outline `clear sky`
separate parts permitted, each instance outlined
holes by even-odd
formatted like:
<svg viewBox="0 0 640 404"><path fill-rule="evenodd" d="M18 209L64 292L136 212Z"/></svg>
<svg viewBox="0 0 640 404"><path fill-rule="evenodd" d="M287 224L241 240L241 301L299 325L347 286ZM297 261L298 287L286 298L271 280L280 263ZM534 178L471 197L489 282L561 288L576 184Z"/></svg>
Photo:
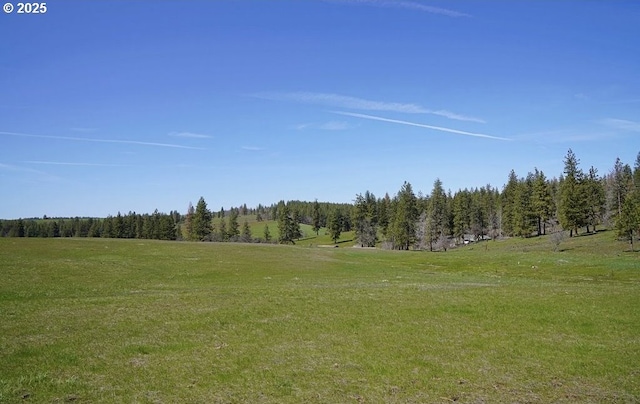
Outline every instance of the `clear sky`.
<svg viewBox="0 0 640 404"><path fill-rule="evenodd" d="M602 175L612 168L617 156L632 166L640 149L640 1L378 1L374 0L294 1L48 1L45 15L0 14L0 218L47 216L104 216L121 212L181 211L203 195L211 208L264 204L290 199L351 202L357 193L395 194L406 179L417 191L429 193L436 177L451 191L490 184L501 189L511 168L521 177L537 167L549 177L559 177L568 148L572 148L586 171L593 164Z"/></svg>

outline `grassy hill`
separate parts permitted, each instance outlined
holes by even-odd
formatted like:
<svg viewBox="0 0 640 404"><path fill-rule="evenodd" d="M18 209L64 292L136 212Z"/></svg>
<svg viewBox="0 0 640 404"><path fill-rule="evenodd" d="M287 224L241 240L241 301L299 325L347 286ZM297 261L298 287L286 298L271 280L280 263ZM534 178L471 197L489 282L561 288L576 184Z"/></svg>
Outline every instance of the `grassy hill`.
<svg viewBox="0 0 640 404"><path fill-rule="evenodd" d="M566 240L555 254L547 238L486 242L440 253L226 243L198 243L103 239L0 239L0 402L319 402L635 402L640 400L640 254L630 252L608 232Z"/></svg>
<svg viewBox="0 0 640 404"><path fill-rule="evenodd" d="M238 220L241 230L245 219L248 223L253 237L263 239L265 225L268 226L272 239L276 241L279 237L278 224L277 220L269 220L257 221L255 215L248 215L244 216L239 216ZM316 236L311 225L304 224L300 224L300 228L303 235L301 239L295 241L296 245L306 246L319 245L325 245L334 244L327 232L326 228L321 228ZM343 246L347 243L355 239L355 233L351 231L342 233L336 244L339 246ZM213 219L214 226L219 229L220 218ZM225 217L225 222L229 219Z"/></svg>

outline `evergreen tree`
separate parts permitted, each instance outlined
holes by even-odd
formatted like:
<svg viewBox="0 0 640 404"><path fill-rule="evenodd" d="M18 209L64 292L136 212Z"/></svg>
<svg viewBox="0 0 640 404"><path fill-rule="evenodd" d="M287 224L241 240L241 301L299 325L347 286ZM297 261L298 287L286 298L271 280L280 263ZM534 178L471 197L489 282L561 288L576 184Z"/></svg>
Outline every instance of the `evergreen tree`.
<svg viewBox="0 0 640 404"><path fill-rule="evenodd" d="M365 195L358 194L352 211L353 213L353 221L355 229L356 237L362 247L374 247L377 240L377 222L376 207L377 203L374 195L368 191L366 191Z"/></svg>
<svg viewBox="0 0 640 404"><path fill-rule="evenodd" d="M212 215L207 206L206 202L203 197L200 197L195 210L192 222L192 232L188 238L192 240L203 241L210 237L212 230Z"/></svg>
<svg viewBox="0 0 640 404"><path fill-rule="evenodd" d="M522 237L529 237L536 227L536 220L535 211L532 205L533 182L534 182L533 174L529 173L526 179L519 180L514 195L512 226L514 235Z"/></svg>
<svg viewBox="0 0 640 404"><path fill-rule="evenodd" d="M101 237L101 224L99 220L94 220L91 225L88 232L88 237Z"/></svg>
<svg viewBox="0 0 640 404"><path fill-rule="evenodd" d="M566 229L570 230L570 238L575 231L576 235L579 227L586 225L586 200L583 192L584 188L583 186L584 176L582 172L578 167L579 161L570 148L564 160L565 166L564 172L565 176L560 189L560 205L559 209L561 226Z"/></svg>
<svg viewBox="0 0 640 404"><path fill-rule="evenodd" d="M136 227L137 215L133 212L129 212L127 216L124 218L125 226L125 237L128 238L135 238L136 236Z"/></svg>
<svg viewBox="0 0 640 404"><path fill-rule="evenodd" d="M391 209L391 199L388 193L386 193L384 198L380 199L377 204L378 204L377 210L378 214L378 223L381 230L382 234L385 238L389 238L389 229Z"/></svg>
<svg viewBox="0 0 640 404"><path fill-rule="evenodd" d="M268 224L265 224L264 230L263 232L264 238L267 243L271 242L272 237L269 229Z"/></svg>
<svg viewBox="0 0 640 404"><path fill-rule="evenodd" d="M486 215L486 233L491 239L495 239L498 235L500 226L499 219L499 192L493 189L490 185L486 185L484 189L485 191L481 198L481 203Z"/></svg>
<svg viewBox="0 0 640 404"><path fill-rule="evenodd" d="M238 220L239 213L238 209L231 208L229 215L229 219L227 233L228 231L228 239L231 241L237 241L239 236L240 236L240 232Z"/></svg>
<svg viewBox="0 0 640 404"><path fill-rule="evenodd" d="M438 239L447 234L447 198L443 188L441 180L438 177L434 182L432 191L428 200L427 213L424 219L424 221L426 228L426 241L429 245L430 251L433 251L433 245Z"/></svg>
<svg viewBox="0 0 640 404"><path fill-rule="evenodd" d="M8 234L9 237L25 237L25 228L24 221L21 219L18 220L13 222Z"/></svg>
<svg viewBox="0 0 640 404"><path fill-rule="evenodd" d="M483 187L479 189L474 189L471 195L471 231L476 241L480 241L483 240L487 231L488 220L486 207L484 203L486 196L486 191Z"/></svg>
<svg viewBox="0 0 640 404"><path fill-rule="evenodd" d="M419 214L417 207L417 200L410 183L405 181L396 197L397 202L393 218L392 227L392 236L394 247L403 250L408 250L410 246L414 245L416 240L416 226Z"/></svg>
<svg viewBox="0 0 640 404"><path fill-rule="evenodd" d="M538 236L546 233L546 224L552 216L553 202L550 188L544 173L536 168L533 175L533 182L531 206L534 214Z"/></svg>
<svg viewBox="0 0 640 404"><path fill-rule="evenodd" d="M174 240L178 239L178 226L174 219L175 216L170 216L164 215L164 221L163 225L164 235L165 239L170 240Z"/></svg>
<svg viewBox="0 0 640 404"><path fill-rule="evenodd" d="M640 151L637 155L636 160L634 166L633 179L634 185L636 190L640 189Z"/></svg>
<svg viewBox="0 0 640 404"><path fill-rule="evenodd" d="M320 206L317 200L318 199L316 199L313 204L312 217L312 222L313 230L317 236L321 227L321 223Z"/></svg>
<svg viewBox="0 0 640 404"><path fill-rule="evenodd" d="M518 187L518 177L513 169L509 174L508 181L504 188L501 196L502 218L502 233L510 236L514 234L513 224L514 222L515 194Z"/></svg>
<svg viewBox="0 0 640 404"><path fill-rule="evenodd" d="M125 236L125 231L124 220L120 212L118 212L117 215L114 220L113 225L113 233L114 233L113 237L118 238L124 238Z"/></svg>
<svg viewBox="0 0 640 404"><path fill-rule="evenodd" d="M280 234L279 241L282 244L295 244L294 240L299 233L299 225L294 221L288 205L287 205L282 202L282 205L278 209L278 229Z"/></svg>
<svg viewBox="0 0 640 404"><path fill-rule="evenodd" d="M195 209L191 203L190 201L189 203L185 221L185 232L186 234L184 235L187 240L192 240L195 235L193 226L193 222L195 214Z"/></svg>
<svg viewBox="0 0 640 404"><path fill-rule="evenodd" d="M603 182L599 177L596 170L592 165L584 182L584 196L586 200L586 216L587 232L589 232L589 226L593 226L593 231L596 232L596 226L601 223L606 207L605 189Z"/></svg>
<svg viewBox="0 0 640 404"><path fill-rule="evenodd" d="M49 237L60 237L60 228L58 222L54 220L55 221L50 222L49 229Z"/></svg>
<svg viewBox="0 0 640 404"><path fill-rule="evenodd" d="M622 207L621 212L616 223L616 227L618 231L618 235L629 241L631 249L631 251L634 251L634 243L633 245L634 238L638 236L638 230L640 227L640 191L636 190L633 194L626 198Z"/></svg>
<svg viewBox="0 0 640 404"><path fill-rule="evenodd" d="M243 226L241 236L241 241L244 242L250 242L252 241L252 237L251 230L250 228L247 220L245 220L243 224Z"/></svg>
<svg viewBox="0 0 640 404"><path fill-rule="evenodd" d="M135 237L139 239L145 238L144 237L144 220L143 215L139 214L136 215L135 226Z"/></svg>
<svg viewBox="0 0 640 404"><path fill-rule="evenodd" d="M144 214L143 217L143 238L146 239L152 239L157 230L157 225L154 220L152 216L148 214Z"/></svg>
<svg viewBox="0 0 640 404"><path fill-rule="evenodd" d="M340 237L342 229L342 217L341 212L337 209L333 209L329 217L327 226L332 240L335 244Z"/></svg>
<svg viewBox="0 0 640 404"><path fill-rule="evenodd" d="M453 235L459 243L464 241L465 234L470 231L471 219L470 215L471 211L471 193L466 189L458 192L453 196Z"/></svg>
<svg viewBox="0 0 640 404"><path fill-rule="evenodd" d="M102 226L101 237L106 238L112 238L114 237L113 226L113 218L110 214L109 216L103 220Z"/></svg>
<svg viewBox="0 0 640 404"><path fill-rule="evenodd" d="M617 158L613 170L609 176L609 199L609 207L610 215L614 221L622 214L622 207L625 201L626 197L632 190L633 176L630 166L627 164L623 164L619 158Z"/></svg>
<svg viewBox="0 0 640 404"><path fill-rule="evenodd" d="M228 241L228 234L226 226L226 221L222 217L219 222L219 229L217 239L220 241L224 242Z"/></svg>

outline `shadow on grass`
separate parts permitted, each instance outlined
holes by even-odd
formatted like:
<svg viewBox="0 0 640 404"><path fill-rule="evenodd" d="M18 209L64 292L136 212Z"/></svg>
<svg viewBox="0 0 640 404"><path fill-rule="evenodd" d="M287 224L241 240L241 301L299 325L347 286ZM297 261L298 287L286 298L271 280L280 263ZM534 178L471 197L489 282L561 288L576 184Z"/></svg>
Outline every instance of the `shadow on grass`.
<svg viewBox="0 0 640 404"><path fill-rule="evenodd" d="M350 240L344 240L336 242L335 244L341 244L355 241L352 239L348 239Z"/></svg>

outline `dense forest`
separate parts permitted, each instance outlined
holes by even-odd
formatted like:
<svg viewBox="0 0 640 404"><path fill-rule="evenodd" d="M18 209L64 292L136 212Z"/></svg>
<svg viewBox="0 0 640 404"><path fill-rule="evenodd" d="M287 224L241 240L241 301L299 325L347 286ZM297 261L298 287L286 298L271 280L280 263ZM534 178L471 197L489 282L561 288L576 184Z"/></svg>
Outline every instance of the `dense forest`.
<svg viewBox="0 0 640 404"><path fill-rule="evenodd" d="M194 208L190 203L185 215L174 211L167 213L138 214L134 212L101 218L38 218L0 221L0 235L4 237L93 237L204 241L274 242L293 243L303 236L299 224L309 224L317 235L322 228L336 242L342 232L354 231L357 243L364 247L381 245L385 248L443 250L460 244L502 237L531 237L552 233L559 237L576 235L580 232L595 232L599 226L616 229L618 236L630 242L633 250L633 241L640 233L640 152L633 167L617 159L609 173L601 176L593 166L584 171L574 153L570 149L564 158L564 171L559 177L549 178L537 168L520 178L512 169L502 190L487 185L476 188L445 192L442 182L436 178L430 194L415 193L410 183L405 182L394 196L377 197L368 191L356 195L353 204L344 204L297 201L281 201L275 204L250 208L245 205L217 211L209 210L205 199L201 197ZM263 237L252 236L247 220L248 216L257 221L277 221L279 238L271 238L269 227L265 224Z"/></svg>

